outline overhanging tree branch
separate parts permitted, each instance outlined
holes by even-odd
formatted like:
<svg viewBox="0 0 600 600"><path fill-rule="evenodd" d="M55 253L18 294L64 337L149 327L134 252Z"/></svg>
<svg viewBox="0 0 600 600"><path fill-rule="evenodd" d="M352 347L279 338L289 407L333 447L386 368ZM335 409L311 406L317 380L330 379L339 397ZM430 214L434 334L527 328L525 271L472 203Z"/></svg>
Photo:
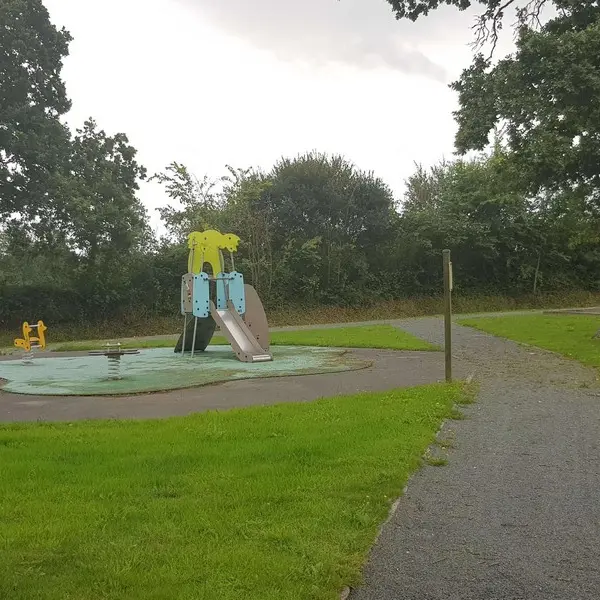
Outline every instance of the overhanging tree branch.
<svg viewBox="0 0 600 600"><path fill-rule="evenodd" d="M470 44L475 52L481 51L485 45L490 44L491 48L487 60L491 60L496 49L499 38L499 33L502 28L502 22L506 12L514 4L516 0L508 0L499 6L496 1L482 14L476 17L475 23L472 27L475 33L475 40ZM541 12L547 0L529 0L524 7L516 7L517 21L513 25L516 34L521 27L537 28L541 27L541 22L540 18Z"/></svg>

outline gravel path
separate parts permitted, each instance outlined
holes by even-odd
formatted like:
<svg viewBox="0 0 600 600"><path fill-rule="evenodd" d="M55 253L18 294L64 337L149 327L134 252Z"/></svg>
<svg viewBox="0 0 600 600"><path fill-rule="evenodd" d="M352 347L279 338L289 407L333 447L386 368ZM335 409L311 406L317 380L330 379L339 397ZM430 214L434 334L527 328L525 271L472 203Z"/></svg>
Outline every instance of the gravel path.
<svg viewBox="0 0 600 600"><path fill-rule="evenodd" d="M439 435L454 439L455 448L449 451L449 463L443 467L425 467L412 478L396 510L384 527L365 569L365 586L351 592L350 600L597 600L600 596L600 396L594 371L550 353L509 342L456 325L454 332L455 362L461 372L474 372L481 386L478 402L464 410L467 420L449 422ZM399 326L429 341L442 342L442 320L430 318L395 323Z"/></svg>

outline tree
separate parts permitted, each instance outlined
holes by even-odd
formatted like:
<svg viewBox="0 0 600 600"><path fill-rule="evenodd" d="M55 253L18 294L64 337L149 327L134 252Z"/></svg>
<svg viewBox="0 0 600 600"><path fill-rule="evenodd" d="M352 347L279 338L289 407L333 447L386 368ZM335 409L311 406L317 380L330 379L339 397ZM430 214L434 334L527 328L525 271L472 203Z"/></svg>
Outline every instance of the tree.
<svg viewBox="0 0 600 600"><path fill-rule="evenodd" d="M111 137L98 128L94 120L88 119L72 141L67 171L63 176L60 187L60 202L56 202L54 218L55 227L59 222L66 232L69 245L85 257L89 267L108 257L117 260L132 251L142 248L148 241L147 213L136 194L139 188L138 180L146 178L146 169L136 162L136 150L130 145L126 135L120 132Z"/></svg>
<svg viewBox="0 0 600 600"><path fill-rule="evenodd" d="M459 94L459 108L455 115L458 125L456 144L459 154L486 148L490 142L490 132L499 130L503 147L507 150L504 161L506 166L510 165L511 177L504 181L527 195L534 208L538 234L537 265L533 269L535 290L545 258L553 257L554 270L546 269L553 276L560 272L559 263L567 264L571 260L599 266L596 256L600 233L600 116L596 100L600 95L600 6L586 0L527 0L519 5L516 1L478 0L483 9L476 26L475 53L473 62L451 86ZM467 0L388 0L399 18L416 19L443 4L454 5L461 11L476 3ZM517 11L515 53L495 62L493 53L508 8ZM543 21L541 12L546 8L554 9L552 17ZM551 224L552 236L542 232L542 223ZM566 246L561 251L557 245L559 238ZM588 283L592 276L579 270ZM490 53L482 53L485 45L490 47ZM586 252L575 259L575 252Z"/></svg>
<svg viewBox="0 0 600 600"><path fill-rule="evenodd" d="M494 67L480 55L454 86L459 93L460 108L457 114L458 125L457 147L460 152L485 147L490 129L498 122L504 123L507 143L521 169L523 185L534 193L543 188L553 191L583 189L597 206L600 190L600 115L594 100L600 96L600 7L593 11L579 3L564 9L559 16L549 21L538 32L524 25L520 28L516 54L502 60Z"/></svg>
<svg viewBox="0 0 600 600"><path fill-rule="evenodd" d="M166 172L154 178L165 185L169 196L180 203L181 208L171 207L161 210L161 215L171 233L180 241L193 229L210 227L236 232L242 240L236 264L267 301L357 302L374 293L382 271L395 212L392 194L385 184L371 174L360 171L342 157L311 153L291 159L281 159L268 174L257 170L227 168L229 174L213 183L206 178L198 180L182 165L171 163Z"/></svg>
<svg viewBox="0 0 600 600"><path fill-rule="evenodd" d="M309 153L294 159L281 159L269 174L272 185L268 192L272 235L276 248L288 248L288 252L305 252L310 249L311 256L317 253L320 258L319 268L311 276L318 275L320 294L315 297L325 301L363 300L364 290L377 280L394 213L394 199L387 185L373 174L362 172L341 156L329 156L317 153ZM289 281L290 293L293 294L295 282ZM304 246L310 240L314 240L314 244Z"/></svg>
<svg viewBox="0 0 600 600"><path fill-rule="evenodd" d="M69 139L68 131L58 118L71 108L60 76L63 58L67 56L71 37L65 29L57 30L49 20L49 14L40 0L4 0L0 4L0 215L4 220L12 215L18 221L22 219L31 220L42 215L56 184L56 178L68 149Z"/></svg>
<svg viewBox="0 0 600 600"><path fill-rule="evenodd" d="M276 270L275 251L272 234L272 210L269 193L272 186L270 178L258 170L242 169L234 169L228 166L229 175L223 178L225 185L223 192L226 204L223 216L229 230L238 232L241 237L239 266L241 270L249 275L251 283L264 298L271 298L278 287L274 285L274 271Z"/></svg>
<svg viewBox="0 0 600 600"><path fill-rule="evenodd" d="M169 198L179 203L180 208L169 205L158 209L160 216L164 223L171 238L183 243L191 231L218 228L222 208L227 201L220 186L227 178L212 179L205 175L201 180L190 172L186 166L173 160L164 171L153 175L150 179L163 185Z"/></svg>
<svg viewBox="0 0 600 600"><path fill-rule="evenodd" d="M498 146L491 155L469 160L442 163L427 171L420 166L407 183L407 199L403 207L401 226L412 249L405 248L406 258L418 268L418 281L428 289L440 284L440 251L446 247L453 251L457 278L462 289L476 289L492 291L523 291L534 278L534 273L522 269L537 258L536 237L532 222L534 206L523 193L511 187L506 154Z"/></svg>
<svg viewBox="0 0 600 600"><path fill-rule="evenodd" d="M516 52L494 64L491 55L486 56L479 50L472 64L451 87L458 92L460 109L455 113L459 127L455 144L460 153L482 149L488 145L490 132L498 125L502 127L505 142L518 166L521 186L534 194L543 189L552 191L583 190L591 203L599 204L600 186L600 113L596 107L596 100L600 95L600 8L597 4L582 0L555 0L551 3L543 0L532 0L517 8ZM487 0L480 3L486 8L479 21L477 47L488 41L494 48L506 9L515 4L510 1ZM440 0L389 0L398 17L415 19L438 6ZM546 5L552 6L557 14L542 24L540 20L541 9ZM462 10L472 3L460 0L445 0Z"/></svg>
<svg viewBox="0 0 600 600"><path fill-rule="evenodd" d="M135 288L133 284L137 274L143 275L155 249L155 243L147 222L147 213L137 196L140 180L145 178L147 170L136 161L136 150L129 143L127 136L121 132L109 137L92 119L88 119L72 139L68 158L58 186L56 199L53 203L53 226L63 233L67 246L75 252L79 260L77 269L72 273L73 287L82 295L82 311L97 318L113 316L125 309L140 308L151 301L153 290L146 285ZM146 297L140 298L140 289L146 289Z"/></svg>
<svg viewBox="0 0 600 600"><path fill-rule="evenodd" d="M114 314L122 307L142 304L131 285L135 269L148 279L150 260L142 260L154 248L145 210L137 197L138 181L145 177L145 169L136 162L136 151L123 133L108 137L90 118L73 138L61 119L71 107L61 75L63 59L68 55L70 33L53 25L41 0L3 0L0 4L0 219L0 266L5 292L3 299L11 315L33 297L59 320L66 314L95 316Z"/></svg>
<svg viewBox="0 0 600 600"><path fill-rule="evenodd" d="M476 38L473 44L475 48L480 48L487 43L491 44L491 55L494 50L500 33L507 10L514 9L517 15L518 26L530 24L539 24L542 10L546 4L551 4L550 0L524 0L524 3L518 3L518 0L385 0L390 4L397 19L407 19L415 21L422 16L427 16L429 12L436 9L442 5L455 6L459 11L464 11L474 5L482 5L483 12L477 16L475 29ZM552 0L555 5L572 4L567 0Z"/></svg>

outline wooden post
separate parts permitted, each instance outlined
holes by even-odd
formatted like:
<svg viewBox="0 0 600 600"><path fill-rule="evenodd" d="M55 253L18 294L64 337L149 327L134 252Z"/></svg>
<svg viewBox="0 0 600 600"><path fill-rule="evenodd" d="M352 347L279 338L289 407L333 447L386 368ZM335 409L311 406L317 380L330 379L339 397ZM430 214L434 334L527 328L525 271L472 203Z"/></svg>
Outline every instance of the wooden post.
<svg viewBox="0 0 600 600"><path fill-rule="evenodd" d="M445 360L445 378L448 383L452 382L452 307L451 294L453 285L452 268L450 250L443 250L443 269L444 291L444 320Z"/></svg>

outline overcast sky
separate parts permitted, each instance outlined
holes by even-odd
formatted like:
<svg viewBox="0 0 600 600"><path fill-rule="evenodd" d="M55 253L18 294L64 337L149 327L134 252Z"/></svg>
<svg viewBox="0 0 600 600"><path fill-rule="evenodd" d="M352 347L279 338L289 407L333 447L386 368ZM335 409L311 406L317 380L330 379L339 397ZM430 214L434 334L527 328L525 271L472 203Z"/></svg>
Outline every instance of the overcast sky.
<svg viewBox="0 0 600 600"><path fill-rule="evenodd" d="M400 197L405 179L412 173L414 161L431 164L452 154L455 125L451 114L457 102L448 85L470 63L473 14L446 7L415 23L396 21L385 0L75 0L44 0L54 24L66 27L74 37L63 73L74 106L67 119L74 128L92 115L108 133L126 132L151 174L177 159L198 175L223 175L225 163L237 167L259 166L268 169L281 155L292 156L314 149L344 155L363 169L372 170L385 180ZM149 208L153 224L159 223L155 208L168 202L158 184L142 186L141 197Z"/></svg>

